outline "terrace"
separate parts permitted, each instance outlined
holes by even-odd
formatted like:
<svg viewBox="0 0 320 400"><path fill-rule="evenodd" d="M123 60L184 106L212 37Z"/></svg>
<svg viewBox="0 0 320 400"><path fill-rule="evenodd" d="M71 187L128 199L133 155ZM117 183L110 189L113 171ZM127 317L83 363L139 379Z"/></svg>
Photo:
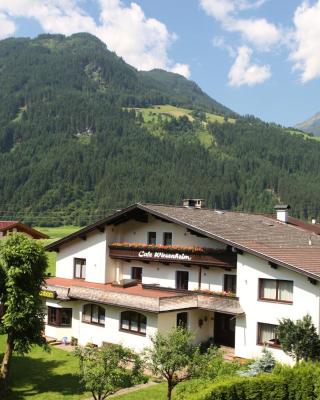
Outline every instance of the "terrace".
<svg viewBox="0 0 320 400"><path fill-rule="evenodd" d="M188 291L179 291L172 289L157 287L150 285L137 284L127 287L123 287L115 286L110 283L104 284L93 283L70 279L58 278L48 278L41 296L54 298L66 301L76 299L96 302L106 304L159 313L177 310L184 310L192 308L199 308L204 310L222 312L234 315L239 315L243 313L237 298L229 294L207 293Z"/></svg>

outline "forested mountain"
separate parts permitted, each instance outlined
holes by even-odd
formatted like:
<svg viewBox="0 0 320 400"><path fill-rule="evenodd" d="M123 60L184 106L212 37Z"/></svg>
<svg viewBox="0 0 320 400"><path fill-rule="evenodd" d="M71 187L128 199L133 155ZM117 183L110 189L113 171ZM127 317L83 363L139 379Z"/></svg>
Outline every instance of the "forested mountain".
<svg viewBox="0 0 320 400"><path fill-rule="evenodd" d="M320 136L320 112L318 112L310 118L305 121L298 124L294 127L308 133L311 133L317 136Z"/></svg>
<svg viewBox="0 0 320 400"><path fill-rule="evenodd" d="M1 218L16 218L39 224L88 223L114 210L138 201L159 202L179 204L184 197L202 197L210 207L261 212L271 211L275 202L288 202L292 205L294 214L305 218L318 215L320 192L320 142L294 131L250 117L241 117L204 94L198 86L178 75L158 70L139 72L107 49L97 38L87 34L77 34L69 37L61 35L42 35L35 39L7 39L0 42L0 188Z"/></svg>

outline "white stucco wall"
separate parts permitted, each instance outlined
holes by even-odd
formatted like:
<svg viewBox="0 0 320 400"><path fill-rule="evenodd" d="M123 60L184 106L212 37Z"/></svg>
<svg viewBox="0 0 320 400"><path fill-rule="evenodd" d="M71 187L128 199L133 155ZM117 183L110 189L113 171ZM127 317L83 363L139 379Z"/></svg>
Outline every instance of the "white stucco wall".
<svg viewBox="0 0 320 400"><path fill-rule="evenodd" d="M105 326L99 326L82 322L82 311L83 305L89 303L84 301L70 302L65 302L47 301L45 305L54 307L67 308L73 308L72 317L72 328L55 327L46 324L45 330L46 336L52 337L61 340L64 336L70 340L72 336L78 339L79 345L85 345L90 342L100 346L104 342L120 344L133 349L139 352L151 345L150 337L157 333L158 317L156 313L140 312L147 317L147 327L145 336L119 330L120 326L120 315L122 311L128 311L124 308L98 304L105 309Z"/></svg>
<svg viewBox="0 0 320 400"><path fill-rule="evenodd" d="M150 215L149 214L148 223L144 223L131 220L127 222L114 227L114 240L121 242L128 242L147 243L147 236L148 232L156 232L157 244L163 244L163 232L172 232L172 245L191 246L198 246L222 249L227 246L212 239L198 237L187 232L187 229L176 224L164 222Z"/></svg>
<svg viewBox="0 0 320 400"><path fill-rule="evenodd" d="M213 313L208 311L200 310L182 310L178 311L165 313L160 313L158 319L158 328L159 332L164 333L168 332L171 328L176 327L177 314L181 312L188 312L188 328L194 335L194 342L197 344L208 339L213 336ZM199 322L200 318L203 322L201 327L199 326Z"/></svg>
<svg viewBox="0 0 320 400"><path fill-rule="evenodd" d="M315 325L319 329L319 285L312 285L304 275L295 272L282 267L275 269L271 268L267 261L265 261L255 256L245 253L242 255L238 255L237 272L238 270L237 283L237 295L240 299L240 304L246 315L237 318L236 329L236 343L235 352L236 356L247 358L254 358L260 355L262 347L257 345L257 324L258 322L278 325L278 320L284 317L295 320L300 319L306 314L310 314ZM258 286L259 278L264 278L286 280L293 280L293 304L287 304L258 300ZM285 362L293 362L282 350L270 348L278 360Z"/></svg>
<svg viewBox="0 0 320 400"><path fill-rule="evenodd" d="M183 265L172 263L167 265L157 262L151 262L147 264L139 261L131 261L130 263L122 262L118 262L121 270L121 275L123 279L131 279L131 271L132 267L141 267L143 270L142 283L147 284L158 284L164 287L175 288L176 280L176 271L189 271L189 290L194 290L198 289L199 283L199 266L193 266L187 267ZM201 290L222 291L224 284L224 274L236 275L236 270L228 271L215 267L211 267L208 269L202 268L201 273Z"/></svg>
<svg viewBox="0 0 320 400"><path fill-rule="evenodd" d="M102 233L97 230L87 234L87 239L83 240L79 238L67 243L59 248L59 252L57 253L56 270L56 276L63 278L72 279L74 272L74 258L86 258L86 281L90 282L105 283L106 281L106 233Z"/></svg>

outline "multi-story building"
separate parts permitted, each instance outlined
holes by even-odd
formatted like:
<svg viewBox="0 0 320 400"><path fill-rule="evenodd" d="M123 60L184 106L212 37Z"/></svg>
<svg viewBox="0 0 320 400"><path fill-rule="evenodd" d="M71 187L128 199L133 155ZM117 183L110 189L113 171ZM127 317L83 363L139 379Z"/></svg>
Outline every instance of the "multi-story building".
<svg viewBox="0 0 320 400"><path fill-rule="evenodd" d="M121 343L138 351L150 345L150 337L158 331L165 332L174 326L181 324L193 331L197 342L213 338L216 343L234 348L237 357L252 358L259 355L265 342L279 360L290 361L280 348L276 330L279 319L286 317L296 320L309 313L318 330L320 323L320 227L316 224L308 224L288 216L288 206L278 206L276 217L214 210L201 207L201 200L187 200L182 207L150 204L138 204L131 206L82 229L48 246L48 250L57 252L56 277L47 279L44 293L47 308L46 335L58 339L75 337L81 345L90 342L100 345L104 342Z"/></svg>

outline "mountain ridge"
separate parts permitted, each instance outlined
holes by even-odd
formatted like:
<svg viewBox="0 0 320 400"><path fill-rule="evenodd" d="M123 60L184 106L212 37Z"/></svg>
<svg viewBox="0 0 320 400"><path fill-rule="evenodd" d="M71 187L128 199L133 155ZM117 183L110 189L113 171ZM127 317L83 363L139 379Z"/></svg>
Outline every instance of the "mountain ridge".
<svg viewBox="0 0 320 400"><path fill-rule="evenodd" d="M304 131L304 132L313 134L316 136L320 136L320 112L317 112L316 114L304 121L295 125L295 128Z"/></svg>

